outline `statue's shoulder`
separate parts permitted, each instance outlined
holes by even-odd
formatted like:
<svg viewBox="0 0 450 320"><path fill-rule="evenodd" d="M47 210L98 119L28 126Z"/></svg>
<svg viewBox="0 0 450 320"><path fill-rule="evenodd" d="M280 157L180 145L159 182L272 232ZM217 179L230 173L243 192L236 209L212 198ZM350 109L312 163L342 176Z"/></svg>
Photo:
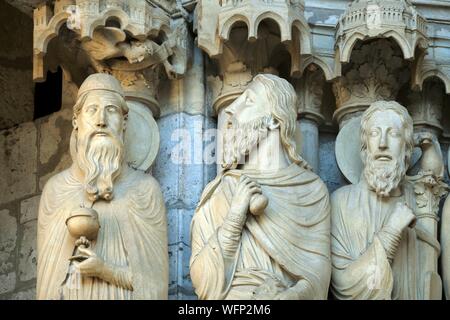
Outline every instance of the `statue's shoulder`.
<svg viewBox="0 0 450 320"><path fill-rule="evenodd" d="M52 176L45 184L43 190L43 194L48 193L52 193L56 191L63 186L68 184L67 183L68 178L70 175L70 168L68 168Z"/></svg>
<svg viewBox="0 0 450 320"><path fill-rule="evenodd" d="M304 173L306 175L307 179L309 179L313 180L316 186L321 188L325 188L327 190L326 184L325 183L319 175L311 170L301 167L299 167Z"/></svg>
<svg viewBox="0 0 450 320"><path fill-rule="evenodd" d="M360 188L360 185L358 184L351 184L349 185L348 185L341 187L333 192L331 195L331 202L334 203L337 201L340 201L340 199L345 198L353 194Z"/></svg>
<svg viewBox="0 0 450 320"><path fill-rule="evenodd" d="M126 183L128 185L134 189L140 190L144 192L161 192L161 188L159 182L151 175L138 170L133 169L129 169L127 176Z"/></svg>

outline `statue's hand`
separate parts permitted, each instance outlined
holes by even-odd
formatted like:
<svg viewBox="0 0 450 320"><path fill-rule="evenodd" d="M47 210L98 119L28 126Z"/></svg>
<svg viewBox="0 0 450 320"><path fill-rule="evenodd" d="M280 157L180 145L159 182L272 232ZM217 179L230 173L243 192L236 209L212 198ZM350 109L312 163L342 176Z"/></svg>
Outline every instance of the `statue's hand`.
<svg viewBox="0 0 450 320"><path fill-rule="evenodd" d="M289 288L278 294L274 297L274 300L300 300L299 295L297 291L291 288Z"/></svg>
<svg viewBox="0 0 450 320"><path fill-rule="evenodd" d="M285 285L279 280L274 278L267 278L264 283L257 287L253 293L252 299L255 300L274 300L278 299L278 295L286 291L285 289L286 289Z"/></svg>
<svg viewBox="0 0 450 320"><path fill-rule="evenodd" d="M246 176L242 175L237 185L232 201L230 210L230 214L232 214L234 219L239 219L242 223L245 222L246 217L249 210L249 206L252 195L262 193L261 188L259 184L251 180Z"/></svg>
<svg viewBox="0 0 450 320"><path fill-rule="evenodd" d="M274 300L301 300L310 299L312 295L312 288L306 280L300 280L298 283L293 286L283 291L276 296L275 296Z"/></svg>
<svg viewBox="0 0 450 320"><path fill-rule="evenodd" d="M394 229L400 231L398 232L402 232L406 227L414 227L416 220L416 218L412 210L405 204L401 203L397 203L396 207L394 211L391 215L388 221L388 225Z"/></svg>
<svg viewBox="0 0 450 320"><path fill-rule="evenodd" d="M81 262L73 262L81 275L93 277L101 277L105 270L106 266L105 262L99 257L91 250L87 248L79 247L78 250L80 253L88 257L87 259Z"/></svg>

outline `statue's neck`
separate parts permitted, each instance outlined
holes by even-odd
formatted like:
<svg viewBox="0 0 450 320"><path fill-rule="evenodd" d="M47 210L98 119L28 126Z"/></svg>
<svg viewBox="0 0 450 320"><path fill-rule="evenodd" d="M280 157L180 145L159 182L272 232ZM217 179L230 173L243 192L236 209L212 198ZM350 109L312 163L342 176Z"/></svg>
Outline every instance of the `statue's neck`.
<svg viewBox="0 0 450 320"><path fill-rule="evenodd" d="M290 161L289 161L285 151L281 143L280 138L279 132L270 130L266 138L263 139L258 145L254 147L246 158L244 164L240 165L240 169L248 169L264 171L271 170L279 170L287 167L290 165Z"/></svg>

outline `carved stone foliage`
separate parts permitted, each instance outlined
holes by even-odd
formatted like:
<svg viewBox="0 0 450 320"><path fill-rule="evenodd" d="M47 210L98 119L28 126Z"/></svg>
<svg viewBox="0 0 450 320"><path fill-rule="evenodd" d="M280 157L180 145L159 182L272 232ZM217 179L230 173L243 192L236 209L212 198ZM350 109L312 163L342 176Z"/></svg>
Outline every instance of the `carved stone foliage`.
<svg viewBox="0 0 450 320"><path fill-rule="evenodd" d="M436 81L427 81L420 92L411 91L408 97L408 109L412 117L416 127L430 127L438 129L438 131L442 131L442 126L441 122L442 118L442 109L444 105L444 89L439 79Z"/></svg>
<svg viewBox="0 0 450 320"><path fill-rule="evenodd" d="M158 113L157 103L154 97L158 83L159 75L159 68L163 68L170 79L182 75L186 71L188 60L188 46L189 40L187 27L183 19L172 21L168 13L146 1L102 0L60 0L52 5L42 5L34 10L34 81L43 81L46 68L44 58L51 40L56 37L62 37L62 30L70 30L72 40L76 40L76 45L72 46L73 55L79 55L84 57L92 71L112 74L121 80L126 92L145 92L143 99L148 100L154 113Z"/></svg>
<svg viewBox="0 0 450 320"><path fill-rule="evenodd" d="M417 46L425 50L428 46L426 19L421 16L409 0L355 0L349 6L345 13L341 18L337 26L337 33L336 44L338 57L338 61L342 63L349 62L353 47L358 40L364 40L374 38L392 38L397 42L401 49L405 59L414 59Z"/></svg>
<svg viewBox="0 0 450 320"><path fill-rule="evenodd" d="M362 111L368 107L371 103L381 100L395 100L400 87L408 81L409 77L409 72L400 50L395 44L386 39L380 39L375 41L360 44L353 50L351 62L345 66L342 77L339 78L334 82L333 87L336 99L337 110L335 116L339 123L345 113L356 111Z"/></svg>
<svg viewBox="0 0 450 320"><path fill-rule="evenodd" d="M322 104L323 91L323 87L325 82L325 78L323 72L319 69L313 65L311 65L308 71L304 75L298 82L296 87L297 91L298 101L298 112L301 117L308 118L317 122L317 123L321 123L324 119L321 108Z"/></svg>

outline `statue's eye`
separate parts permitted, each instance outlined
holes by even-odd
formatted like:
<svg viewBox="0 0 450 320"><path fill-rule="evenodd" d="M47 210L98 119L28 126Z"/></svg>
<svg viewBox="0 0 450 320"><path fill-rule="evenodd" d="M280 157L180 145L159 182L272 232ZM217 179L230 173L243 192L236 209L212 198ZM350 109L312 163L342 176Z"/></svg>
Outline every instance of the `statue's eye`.
<svg viewBox="0 0 450 320"><path fill-rule="evenodd" d="M374 129L370 131L370 135L371 137L375 137L379 135L379 130L375 129Z"/></svg>
<svg viewBox="0 0 450 320"><path fill-rule="evenodd" d="M94 105L90 105L92 106L88 106L86 110L88 112L86 113L93 114L97 111L97 107Z"/></svg>
<svg viewBox="0 0 450 320"><path fill-rule="evenodd" d="M401 132L399 130L393 129L391 130L389 131L391 132L389 132L391 136L395 137L399 137L401 136Z"/></svg>
<svg viewBox="0 0 450 320"><path fill-rule="evenodd" d="M117 112L117 108L118 107L114 106L110 105L112 106L107 106L107 108L106 108L108 112L113 113Z"/></svg>
<svg viewBox="0 0 450 320"><path fill-rule="evenodd" d="M252 98L248 93L246 96L246 103L250 104L254 102Z"/></svg>

